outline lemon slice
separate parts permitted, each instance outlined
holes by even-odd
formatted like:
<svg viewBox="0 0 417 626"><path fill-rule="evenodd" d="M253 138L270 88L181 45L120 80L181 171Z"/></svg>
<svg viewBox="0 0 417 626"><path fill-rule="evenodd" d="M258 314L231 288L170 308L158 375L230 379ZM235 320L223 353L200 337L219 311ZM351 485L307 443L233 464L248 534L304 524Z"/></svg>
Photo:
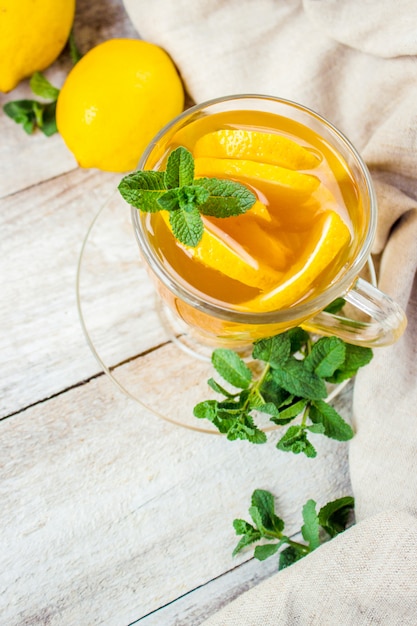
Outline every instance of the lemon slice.
<svg viewBox="0 0 417 626"><path fill-rule="evenodd" d="M281 196L283 200L302 201L314 192L321 182L317 177L277 166L244 159L220 159L208 157L195 158L195 177L205 176L223 178L231 178L263 188L267 184L273 184L275 195Z"/></svg>
<svg viewBox="0 0 417 626"><path fill-rule="evenodd" d="M298 261L284 277L280 285L269 291L245 303L245 307L252 311L267 311L278 310L296 303L310 290L313 283L324 270L333 262L335 258L347 245L351 238L349 229L337 212L329 210L318 215L313 230L309 236L309 242Z"/></svg>
<svg viewBox="0 0 417 626"><path fill-rule="evenodd" d="M203 216L204 230L200 243L195 247L190 247L177 242L178 246L184 250L188 256L210 268L218 271L225 275L246 285L260 289L270 289L277 285L282 279L283 273L272 269L252 256L245 248L215 224ZM167 211L159 212L169 229L169 215ZM235 218L224 218L227 220Z"/></svg>
<svg viewBox="0 0 417 626"><path fill-rule="evenodd" d="M223 129L203 135L196 143L194 149L195 158L204 157L242 159L280 166L295 170L315 168L320 162L318 156L296 142L281 134L270 133L239 129L240 130Z"/></svg>

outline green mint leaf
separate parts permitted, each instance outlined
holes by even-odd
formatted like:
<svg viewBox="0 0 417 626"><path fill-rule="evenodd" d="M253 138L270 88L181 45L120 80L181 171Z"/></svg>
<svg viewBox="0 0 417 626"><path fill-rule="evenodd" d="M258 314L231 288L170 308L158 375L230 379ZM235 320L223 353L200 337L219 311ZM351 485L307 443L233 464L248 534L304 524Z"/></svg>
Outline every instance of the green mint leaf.
<svg viewBox="0 0 417 626"><path fill-rule="evenodd" d="M259 391L266 402L270 402L274 404L279 408L284 405L289 398L293 398L291 394L280 386L273 378L271 372L268 372L261 384Z"/></svg>
<svg viewBox="0 0 417 626"><path fill-rule="evenodd" d="M344 306L346 302L345 299L341 298L337 298L327 306L324 310L324 311L329 313L334 314L338 313Z"/></svg>
<svg viewBox="0 0 417 626"><path fill-rule="evenodd" d="M211 359L213 366L223 379L238 388L245 389L249 387L252 379L252 373L251 371L237 353L231 350L223 348L220 348L213 351Z"/></svg>
<svg viewBox="0 0 417 626"><path fill-rule="evenodd" d="M324 426L324 434L328 437L340 441L346 441L351 439L354 433L350 425L346 423L336 410L332 406L321 400L313 401L309 412L309 416L312 422L316 424L319 423Z"/></svg>
<svg viewBox="0 0 417 626"><path fill-rule="evenodd" d="M321 423L315 423L317 424L313 424L306 426L306 430L314 434L325 434L325 428L323 424Z"/></svg>
<svg viewBox="0 0 417 626"><path fill-rule="evenodd" d="M305 366L322 378L326 378L332 376L336 369L340 367L345 360L346 350L346 345L342 340L336 337L322 337L313 345L310 353L304 360Z"/></svg>
<svg viewBox="0 0 417 626"><path fill-rule="evenodd" d="M308 544L311 550L314 550L320 546L320 542L319 531L320 531L319 520L316 510L316 502L310 498L303 507L302 512L304 523L301 529L302 535L304 539Z"/></svg>
<svg viewBox="0 0 417 626"><path fill-rule="evenodd" d="M48 137L58 132L56 121L56 109L57 103L55 101L44 105L43 106L42 125L41 123L40 128L44 135Z"/></svg>
<svg viewBox="0 0 417 626"><path fill-rule="evenodd" d="M207 419L212 422L217 416L217 412L218 402L215 400L207 400L199 403L194 407L193 412L194 416L200 419Z"/></svg>
<svg viewBox="0 0 417 626"><path fill-rule="evenodd" d="M199 207L203 203L205 202L208 197L208 191L202 187L196 186L184 186L178 189L178 196L179 204L180 208L186 211L192 211L195 207Z"/></svg>
<svg viewBox="0 0 417 626"><path fill-rule="evenodd" d="M333 537L345 530L350 520L354 506L354 498L350 496L345 496L328 503L320 509L318 516L319 522L323 529L328 533L330 537Z"/></svg>
<svg viewBox="0 0 417 626"><path fill-rule="evenodd" d="M246 412L241 412L239 416L234 418L227 431L227 439L232 441L235 440L246 440L254 444L261 444L266 443L267 439L266 434L256 426L251 416Z"/></svg>
<svg viewBox="0 0 417 626"><path fill-rule="evenodd" d="M278 569L281 570L293 564L305 556L306 552L301 549L302 548L298 549L292 546L289 546L283 550L280 554L279 559L279 564Z"/></svg>
<svg viewBox="0 0 417 626"><path fill-rule="evenodd" d="M186 211L180 208L169 212L169 220L172 231L177 240L187 246L195 247L201 240L203 234L204 228L203 222L200 214L197 208L195 206L192 210Z"/></svg>
<svg viewBox="0 0 417 626"><path fill-rule="evenodd" d="M201 213L208 216L221 217L227 217L239 215L244 213L251 208L256 201L256 196L244 185L231 180L227 180L212 178L197 178L195 184L206 189L209 194L208 198L200 207Z"/></svg>
<svg viewBox="0 0 417 626"><path fill-rule="evenodd" d="M179 189L170 189L157 198L157 202L161 209L169 211L173 211L180 208L179 197Z"/></svg>
<svg viewBox="0 0 417 626"><path fill-rule="evenodd" d="M262 561L276 554L279 549L283 544L284 542L280 541L280 542L272 544L268 544L256 546L254 552L254 556L257 560Z"/></svg>
<svg viewBox="0 0 417 626"><path fill-rule="evenodd" d="M243 537L241 538L233 551L232 556L234 556L244 548L253 543L257 541L261 538L261 533L257 530L254 527L244 520L238 519L233 520L233 526L235 530L237 535L243 535Z"/></svg>
<svg viewBox="0 0 417 626"><path fill-rule="evenodd" d="M30 83L30 88L34 94L46 99L56 101L60 92L60 90L52 85L46 78L44 75L39 72L35 72L31 78Z"/></svg>
<svg viewBox="0 0 417 626"><path fill-rule="evenodd" d="M280 451L292 452L295 454L304 453L308 458L312 458L316 457L317 453L313 445L308 441L306 432L304 428L298 425L290 426L282 438L278 442L276 446Z"/></svg>
<svg viewBox="0 0 417 626"><path fill-rule="evenodd" d="M308 401L304 399L296 399L296 401L291 404L284 409L280 409L280 413L279 415L280 419L290 421L302 413Z"/></svg>
<svg viewBox="0 0 417 626"><path fill-rule="evenodd" d="M346 351L344 363L336 369L333 374L326 379L332 383L339 383L354 376L357 373L358 369L368 364L372 360L373 354L372 350L369 348L349 344L345 344Z"/></svg>
<svg viewBox="0 0 417 626"><path fill-rule="evenodd" d="M279 418L280 414L279 410L275 404L271 402L267 402L267 403L260 404L256 406L256 409L261 412L271 416L275 418Z"/></svg>
<svg viewBox="0 0 417 626"><path fill-rule="evenodd" d="M164 173L155 171L138 171L124 177L121 181L118 186L119 191L123 198L132 206L145 212L155 212L161 210L161 206L158 202L159 198L166 193L166 189L164 179Z"/></svg>
<svg viewBox="0 0 417 626"><path fill-rule="evenodd" d="M253 358L269 363L273 366L275 365L280 366L281 364L286 362L290 355L291 351L291 342L289 337L286 333L255 341L252 354Z"/></svg>
<svg viewBox="0 0 417 626"><path fill-rule="evenodd" d="M14 120L17 124L22 124L24 129L28 134L32 133L36 126L36 117L34 109L34 106L38 104L33 100L19 100L6 103L3 107L3 109L7 116Z"/></svg>
<svg viewBox="0 0 417 626"><path fill-rule="evenodd" d="M215 392L220 394L223 395L228 398L232 398L234 396L230 392L225 389L216 381L212 378L210 378L207 382L207 383Z"/></svg>
<svg viewBox="0 0 417 626"><path fill-rule="evenodd" d="M305 345L309 341L310 337L307 331L306 331L300 327L295 327L284 333L289 337L291 345L291 354L294 354L300 351Z"/></svg>
<svg viewBox="0 0 417 626"><path fill-rule="evenodd" d="M83 56L79 50L75 41L73 30L71 30L68 40L68 44L70 55L73 65L75 65L82 57Z"/></svg>
<svg viewBox="0 0 417 626"><path fill-rule="evenodd" d="M166 188L169 189L192 185L194 178L194 161L191 152L185 148L181 146L172 151L168 157L165 175L165 180Z"/></svg>
<svg viewBox="0 0 417 626"><path fill-rule="evenodd" d="M284 528L284 521L275 514L275 504L273 495L268 491L260 489L256 489L253 493L251 499L251 507L249 511L254 522L261 532L275 534L279 536Z"/></svg>
<svg viewBox="0 0 417 626"><path fill-rule="evenodd" d="M327 396L327 390L323 380L308 368L303 361L298 360L291 356L286 362L278 367L276 367L270 372L276 382L290 393L302 398L314 400L323 398Z"/></svg>

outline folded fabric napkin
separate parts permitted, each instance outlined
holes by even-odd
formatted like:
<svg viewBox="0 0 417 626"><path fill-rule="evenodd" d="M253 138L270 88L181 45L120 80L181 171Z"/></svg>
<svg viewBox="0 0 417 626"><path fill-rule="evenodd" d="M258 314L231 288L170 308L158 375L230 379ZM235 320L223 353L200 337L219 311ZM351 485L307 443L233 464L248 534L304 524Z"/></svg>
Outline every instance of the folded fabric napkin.
<svg viewBox="0 0 417 626"><path fill-rule="evenodd" d="M206 626L296 624L342 625L385 624L392 626L417 625L417 379L417 76L417 3L413 0L236 0L153 0L125 0L125 7L141 37L164 47L176 62L187 89L195 102L230 94L255 93L278 96L303 103L323 115L349 137L366 161L375 182L379 206L379 225L373 253L381 256L379 286L405 307L409 322L405 334L393 347L376 349L374 359L356 378L354 398L354 427L356 434L350 445L350 473L356 504L356 525L307 557L238 598L206 622Z"/></svg>

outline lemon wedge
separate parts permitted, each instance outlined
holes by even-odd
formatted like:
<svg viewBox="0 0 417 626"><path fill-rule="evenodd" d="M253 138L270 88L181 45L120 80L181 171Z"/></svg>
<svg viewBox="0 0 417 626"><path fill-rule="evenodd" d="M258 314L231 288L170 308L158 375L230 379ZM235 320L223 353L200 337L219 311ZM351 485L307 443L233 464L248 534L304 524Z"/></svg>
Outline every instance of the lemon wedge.
<svg viewBox="0 0 417 626"><path fill-rule="evenodd" d="M314 282L319 276L334 260L348 244L351 238L350 230L336 211L329 210L318 214L312 231L309 235L308 242L301 256L293 266L284 276L280 284L271 290L252 299L244 304L245 308L252 311L267 311L278 310L294 304L309 292Z"/></svg>
<svg viewBox="0 0 417 626"><path fill-rule="evenodd" d="M195 159L195 176L200 177L204 176L222 178L231 178L263 188L268 183L273 185L275 196L279 195L285 201L303 201L315 191L320 184L319 178L275 165L268 164L244 159L223 159L207 157L200 157Z"/></svg>
<svg viewBox="0 0 417 626"><path fill-rule="evenodd" d="M264 290L274 288L282 279L283 273L275 270L255 258L239 243L210 219L203 217L204 229L202 239L196 247L190 247L177 242L178 246L184 250L188 256L209 268L220 272L230 278L239 281L248 286ZM169 213L161 210L160 214L169 229ZM235 218L224 218L226 222Z"/></svg>
<svg viewBox="0 0 417 626"><path fill-rule="evenodd" d="M223 129L203 135L196 143L194 149L195 158L205 157L248 160L275 165L295 170L303 170L315 168L320 162L318 156L296 142L281 134L261 132L241 129L237 130Z"/></svg>

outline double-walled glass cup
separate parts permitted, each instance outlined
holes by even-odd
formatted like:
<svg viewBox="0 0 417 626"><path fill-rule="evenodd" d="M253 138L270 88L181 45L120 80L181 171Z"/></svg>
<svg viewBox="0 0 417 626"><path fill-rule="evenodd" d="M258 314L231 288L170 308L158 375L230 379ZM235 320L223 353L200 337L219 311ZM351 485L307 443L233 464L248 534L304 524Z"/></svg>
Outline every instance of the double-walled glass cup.
<svg viewBox="0 0 417 626"><path fill-rule="evenodd" d="M243 112L260 112L286 120L294 128L304 128L320 137L324 145L343 162L355 183L358 195L356 204L352 208L355 226L347 257L334 274L327 273L325 285L305 298L277 310L259 311L242 310L204 295L204 285L197 288L186 281L164 261L154 244L147 214L132 208L132 219L138 244L161 299L164 318L172 321L175 333L187 335L194 347L199 344L213 347L224 345L238 349L251 344L254 340L279 333L299 325L314 333L337 336L353 344L372 347L388 345L396 341L406 326L405 313L395 301L359 275L369 259L377 223L377 204L371 177L361 157L346 137L325 119L313 111L294 102L272 97L255 95L241 95L217 99L192 107L168 124L153 140L142 157L138 168L142 170L163 169L167 153L175 147L175 137L185 136L197 121L204 129L210 127L210 117L226 113L232 127L235 116L237 129ZM335 298L345 298L350 310L358 312L351 317L323 311Z"/></svg>

